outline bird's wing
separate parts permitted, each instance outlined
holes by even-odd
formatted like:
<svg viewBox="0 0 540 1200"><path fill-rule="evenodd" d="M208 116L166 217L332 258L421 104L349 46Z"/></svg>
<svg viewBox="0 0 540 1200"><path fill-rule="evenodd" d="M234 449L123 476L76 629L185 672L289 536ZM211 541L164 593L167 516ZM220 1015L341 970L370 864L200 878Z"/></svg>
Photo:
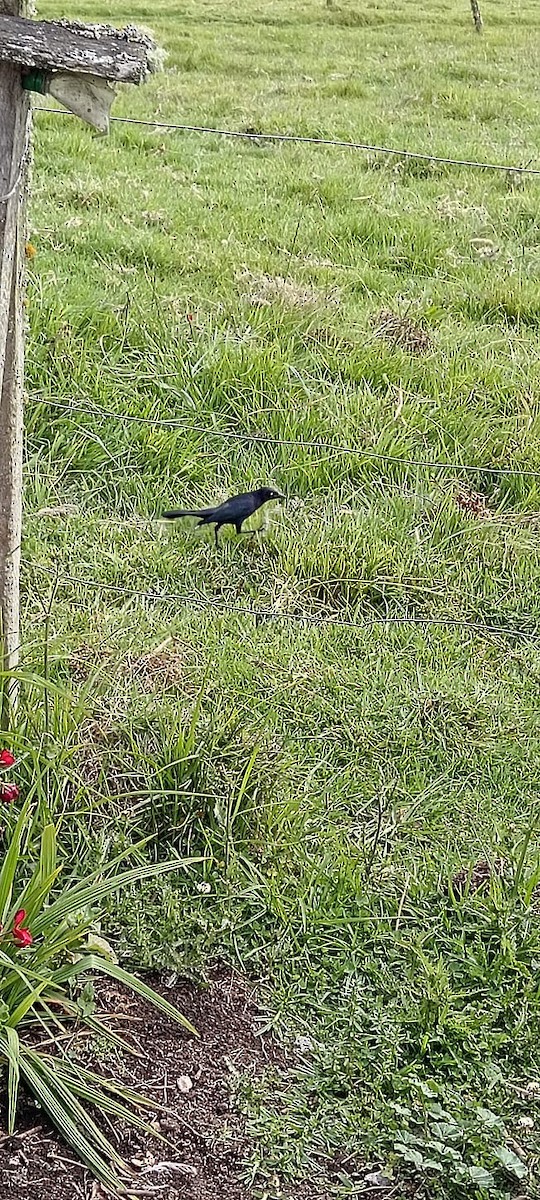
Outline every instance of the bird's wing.
<svg viewBox="0 0 540 1200"><path fill-rule="evenodd" d="M234 517L237 509L237 498L231 498L215 508L216 509L211 510L216 516L225 521L230 517Z"/></svg>
<svg viewBox="0 0 540 1200"><path fill-rule="evenodd" d="M258 506L254 493L244 493L227 500L214 510L216 515L225 522L229 521L244 520L256 510Z"/></svg>

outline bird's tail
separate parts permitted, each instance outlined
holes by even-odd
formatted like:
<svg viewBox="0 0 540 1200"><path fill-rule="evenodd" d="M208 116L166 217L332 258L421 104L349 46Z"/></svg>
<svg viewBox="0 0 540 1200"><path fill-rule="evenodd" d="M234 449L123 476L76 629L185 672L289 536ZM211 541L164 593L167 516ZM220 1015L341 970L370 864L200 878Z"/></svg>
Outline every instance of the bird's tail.
<svg viewBox="0 0 540 1200"><path fill-rule="evenodd" d="M173 519L185 517L203 517L209 514L212 510L210 509L202 509L198 510L172 510L162 513L162 519Z"/></svg>
<svg viewBox="0 0 540 1200"><path fill-rule="evenodd" d="M162 513L162 519L172 519L184 517L194 517L199 515L196 510L173 510Z"/></svg>

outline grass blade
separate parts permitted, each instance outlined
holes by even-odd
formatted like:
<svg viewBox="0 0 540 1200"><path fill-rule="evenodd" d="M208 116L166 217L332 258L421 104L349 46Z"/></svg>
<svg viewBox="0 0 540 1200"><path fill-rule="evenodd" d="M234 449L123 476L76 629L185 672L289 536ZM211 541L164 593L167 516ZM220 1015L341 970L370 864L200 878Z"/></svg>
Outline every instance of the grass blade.
<svg viewBox="0 0 540 1200"><path fill-rule="evenodd" d="M0 1034L0 1052L6 1059L8 1063L8 1083L7 1087L8 1101L8 1112L7 1131L10 1135L14 1132L20 1073L20 1045L18 1035L15 1029L7 1027L4 1032Z"/></svg>
<svg viewBox="0 0 540 1200"><path fill-rule="evenodd" d="M10 1015L9 1019L6 1024L6 1029L15 1028L38 999L43 991L50 986L50 979L45 979L29 992Z"/></svg>
<svg viewBox="0 0 540 1200"><path fill-rule="evenodd" d="M130 1104L137 1107L146 1107L155 1112L163 1110L163 1106L147 1096L131 1088L127 1085L97 1074L86 1067L82 1069L64 1060L57 1065L57 1070L61 1070L65 1075L67 1082L73 1076L78 1083L82 1074L90 1082L106 1091L118 1095L123 1103Z"/></svg>
<svg viewBox="0 0 540 1200"><path fill-rule="evenodd" d="M117 1192L125 1189L118 1175L109 1164L109 1159L123 1172L130 1174L128 1166L75 1097L58 1077L48 1061L42 1056L27 1050L21 1056L21 1074L55 1125L72 1148L101 1181Z"/></svg>
<svg viewBox="0 0 540 1200"><path fill-rule="evenodd" d="M15 876L19 858L21 838L27 820L29 805L28 799L23 805L19 814L14 831L10 838L8 848L0 873L0 924L5 924L10 904Z"/></svg>
<svg viewBox="0 0 540 1200"><path fill-rule="evenodd" d="M104 878L87 886L71 888L50 905L47 909L34 923L33 934L39 933L52 922L61 920L73 912L84 909L86 905L94 905L99 900L132 883L164 874L203 861L200 857L177 860L133 868L118 875Z"/></svg>
<svg viewBox="0 0 540 1200"><path fill-rule="evenodd" d="M108 1081L108 1091L104 1090L104 1081L97 1075L83 1068L71 1071L62 1063L58 1062L54 1068L56 1077L61 1078L70 1091L97 1109L115 1116L148 1135L166 1143L167 1139L135 1113L121 1100L107 1093L112 1092L122 1093L121 1085L117 1085L112 1081ZM145 1099L147 1105L156 1110L159 1106L129 1089L129 1103L135 1106L143 1106Z"/></svg>
<svg viewBox="0 0 540 1200"><path fill-rule="evenodd" d="M178 1009L143 982L109 960L102 959L94 955L89 955L62 971L56 976L66 980L86 971L98 971L105 974L128 987L143 999L148 1001L170 1018L180 1024L195 1036L199 1036L197 1031Z"/></svg>
<svg viewBox="0 0 540 1200"><path fill-rule="evenodd" d="M57 868L50 876L43 877L39 867L27 886L19 896L15 905L12 905L7 920L10 924L18 908L23 908L26 912L26 918L28 925L33 921L35 916L41 909L59 875L61 868Z"/></svg>

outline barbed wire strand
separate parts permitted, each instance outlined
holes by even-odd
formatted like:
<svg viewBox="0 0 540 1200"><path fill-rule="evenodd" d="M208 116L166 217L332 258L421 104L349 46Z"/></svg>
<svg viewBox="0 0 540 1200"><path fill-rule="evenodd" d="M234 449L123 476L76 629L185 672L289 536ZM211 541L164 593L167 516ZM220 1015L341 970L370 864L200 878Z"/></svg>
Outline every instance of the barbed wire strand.
<svg viewBox="0 0 540 1200"><path fill-rule="evenodd" d="M264 140L287 143L315 145L368 152L466 168L497 171L518 175L540 176L540 169L535 168L454 158L366 143L329 138L272 132L243 131L223 129L205 125L201 126L181 123L123 117L112 117L111 122L115 123L188 132L257 141ZM74 114L60 109L36 105L33 111L70 117Z"/></svg>
<svg viewBox="0 0 540 1200"><path fill-rule="evenodd" d="M84 413L103 419L110 419L128 423L134 422L155 427L174 429L188 433L198 433L208 436L215 436L223 439L273 445L297 449L315 449L367 459L425 469L429 471L445 471L529 478L540 478L540 471L526 468L516 468L444 461L433 461L409 458L316 440L295 440L266 434L224 430L214 427L183 422L176 419L151 418L104 409L93 405L71 404L34 394L39 403L71 413ZM179 398L184 399L174 388L166 388Z"/></svg>
<svg viewBox="0 0 540 1200"><path fill-rule="evenodd" d="M203 610L211 610L217 615L229 615L246 616L256 620L276 620L317 627L333 626L358 630L389 626L407 626L440 627L462 629L485 636L492 635L528 640L538 638L538 631L462 620L458 618L438 617L425 617L410 615L397 617L383 616L353 621L328 615L318 617L306 614L283 612L269 608L230 604L226 601L217 601L190 593L153 592L127 588L95 579L67 574L57 576L56 571L40 564L37 569L58 579L58 585L67 584L77 587L86 587L153 603L175 603Z"/></svg>

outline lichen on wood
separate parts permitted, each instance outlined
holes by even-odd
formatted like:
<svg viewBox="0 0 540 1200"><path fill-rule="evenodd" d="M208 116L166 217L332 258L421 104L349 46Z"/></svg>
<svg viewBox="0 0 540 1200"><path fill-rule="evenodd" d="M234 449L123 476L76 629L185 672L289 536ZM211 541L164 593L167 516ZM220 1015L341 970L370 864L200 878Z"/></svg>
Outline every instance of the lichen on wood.
<svg viewBox="0 0 540 1200"><path fill-rule="evenodd" d="M159 53L150 32L129 25L123 31L104 24L88 25L63 19L56 21L36 21L3 13L0 17L0 59L30 69L35 68L47 71L65 71L92 75L123 83L142 83L150 73L159 67Z"/></svg>

